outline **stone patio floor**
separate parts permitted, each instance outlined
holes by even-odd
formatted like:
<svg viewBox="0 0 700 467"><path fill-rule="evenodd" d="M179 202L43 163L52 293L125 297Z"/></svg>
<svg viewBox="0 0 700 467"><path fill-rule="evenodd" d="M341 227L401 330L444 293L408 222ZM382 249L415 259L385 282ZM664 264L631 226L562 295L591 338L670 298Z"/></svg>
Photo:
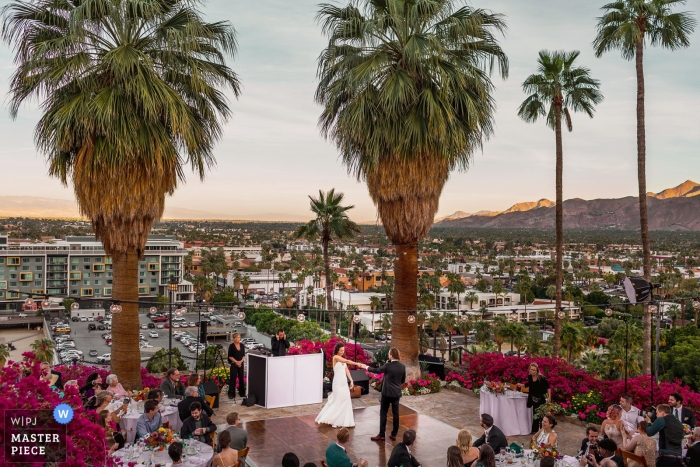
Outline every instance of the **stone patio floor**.
<svg viewBox="0 0 700 467"><path fill-rule="evenodd" d="M483 430L479 425L479 398L473 395L463 394L443 389L440 393L418 396L406 396L401 399L401 404L420 414L426 415L458 429L467 428L475 439L483 434ZM268 410L260 407L250 407L240 406L240 398L235 405L224 395L219 408L215 410L213 421L222 428L225 427L225 415L236 410L244 423L272 419L292 417L303 417L317 414L325 403ZM555 429L558 434L558 442L561 453L575 456L585 433L585 426L560 421ZM370 393L352 401L355 409L369 408L379 405L380 393L370 388ZM508 438L509 442L522 443L529 446L529 436L514 436ZM444 439L444 450L454 443L454 439ZM260 467L271 465L267 458L264 464L256 463ZM255 462L256 454L251 450L251 459ZM420 442L421 434L419 430L417 435ZM364 434L368 437L377 433ZM367 438L367 444L373 443Z"/></svg>

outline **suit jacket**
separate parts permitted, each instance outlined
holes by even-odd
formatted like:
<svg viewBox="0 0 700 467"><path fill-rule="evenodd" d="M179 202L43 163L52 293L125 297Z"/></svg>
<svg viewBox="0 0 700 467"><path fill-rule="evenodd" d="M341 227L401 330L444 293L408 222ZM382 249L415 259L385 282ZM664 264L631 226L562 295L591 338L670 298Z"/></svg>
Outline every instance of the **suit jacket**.
<svg viewBox="0 0 700 467"><path fill-rule="evenodd" d="M617 467L625 467L625 465L622 456L618 454L616 454L610 459L612 460L616 463Z"/></svg>
<svg viewBox="0 0 700 467"><path fill-rule="evenodd" d="M161 382L160 387L164 394L173 399L182 399L185 393L185 389L181 381L177 380L174 384L171 379L167 377Z"/></svg>
<svg viewBox="0 0 700 467"><path fill-rule="evenodd" d="M504 434L499 428L494 425L489 431L488 440L485 433L473 443L473 447L478 447L486 443L493 449L495 453L499 453L501 448L505 448L508 447L506 436Z"/></svg>
<svg viewBox="0 0 700 467"><path fill-rule="evenodd" d="M404 443L398 443L393 449L387 464L388 467L419 467L420 463L410 454L408 449Z"/></svg>
<svg viewBox="0 0 700 467"><path fill-rule="evenodd" d="M684 424L688 425L692 428L696 428L696 420L695 416L693 412L690 408L683 406L681 410L681 414L680 421ZM56 385L58 388L58 383Z"/></svg>
<svg viewBox="0 0 700 467"><path fill-rule="evenodd" d="M229 446L233 449L238 450L244 449L247 445L248 434L246 430L237 426L229 426L225 429L231 434L231 441Z"/></svg>
<svg viewBox="0 0 700 467"><path fill-rule="evenodd" d="M271 348L273 356L286 356L287 352L287 349L289 349L290 345L289 341L285 339L279 340L276 335L271 338Z"/></svg>
<svg viewBox="0 0 700 467"><path fill-rule="evenodd" d="M344 449L335 442L331 442L328 447L326 451L326 462L328 467L352 467L353 464L348 455L345 449Z"/></svg>
<svg viewBox="0 0 700 467"><path fill-rule="evenodd" d="M697 442L688 449L686 458L687 460L686 465L689 467L700 467L700 442Z"/></svg>
<svg viewBox="0 0 700 467"><path fill-rule="evenodd" d="M406 379L406 375L405 366L397 360L388 362L380 368L367 367L367 371L372 373L385 375L382 386L382 397L400 398L402 394L401 391Z"/></svg>
<svg viewBox="0 0 700 467"><path fill-rule="evenodd" d="M180 432L180 436L183 440L189 437L195 437L194 432L196 428L196 421L191 416L184 421ZM201 413L200 417L202 424L202 428L207 428L207 433L216 432L217 428L216 424L213 423L205 413ZM201 435L207 437L207 435Z"/></svg>
<svg viewBox="0 0 700 467"><path fill-rule="evenodd" d="M191 415L190 406L194 401L199 402L202 406L203 411L205 411L210 418L214 413L206 401L199 397L187 396L183 400L179 402L177 406L180 420L184 422Z"/></svg>

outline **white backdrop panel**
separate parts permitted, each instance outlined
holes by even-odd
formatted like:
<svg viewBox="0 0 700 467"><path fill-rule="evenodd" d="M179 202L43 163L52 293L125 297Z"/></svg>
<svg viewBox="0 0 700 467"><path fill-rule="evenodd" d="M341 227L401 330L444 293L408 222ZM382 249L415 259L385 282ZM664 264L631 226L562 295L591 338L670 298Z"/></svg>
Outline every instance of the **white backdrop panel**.
<svg viewBox="0 0 700 467"><path fill-rule="evenodd" d="M273 408L286 407L295 405L294 400L295 360L295 356L287 356L285 357L276 357L267 359L267 399L266 408Z"/></svg>
<svg viewBox="0 0 700 467"><path fill-rule="evenodd" d="M323 399L323 373L324 357L322 353L317 354L311 354L295 356L296 360L295 391L295 398L294 405L304 405L308 404L321 403Z"/></svg>

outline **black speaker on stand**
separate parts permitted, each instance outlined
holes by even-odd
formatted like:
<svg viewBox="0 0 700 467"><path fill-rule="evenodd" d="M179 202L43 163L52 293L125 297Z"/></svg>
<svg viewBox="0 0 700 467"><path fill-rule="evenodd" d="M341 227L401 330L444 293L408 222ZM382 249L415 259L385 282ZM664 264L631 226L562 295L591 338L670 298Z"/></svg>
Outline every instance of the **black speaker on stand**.
<svg viewBox="0 0 700 467"><path fill-rule="evenodd" d="M205 344L207 343L207 331L208 321L200 321L200 338L199 336L200 343Z"/></svg>
<svg viewBox="0 0 700 467"><path fill-rule="evenodd" d="M350 373L353 380L354 385L362 388L361 394L369 394L369 378L364 370L350 370Z"/></svg>

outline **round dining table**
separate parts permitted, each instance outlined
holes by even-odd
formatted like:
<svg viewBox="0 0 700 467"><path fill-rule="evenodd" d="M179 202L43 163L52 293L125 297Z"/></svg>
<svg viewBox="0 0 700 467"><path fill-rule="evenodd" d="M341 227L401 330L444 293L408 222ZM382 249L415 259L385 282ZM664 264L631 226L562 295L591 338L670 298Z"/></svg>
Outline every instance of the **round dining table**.
<svg viewBox="0 0 700 467"><path fill-rule="evenodd" d="M531 408L527 408L527 395L517 391L512 391L508 390L505 394L496 395L483 389L480 392L480 414L488 414L492 416L494 420L494 425L498 427L507 436L528 435L531 433L533 412Z"/></svg>
<svg viewBox="0 0 700 467"><path fill-rule="evenodd" d="M162 451L155 451L148 449L140 451L133 446L126 446L112 454L112 457L126 465L131 462L135 463L137 467L168 467L172 467L172 462L166 449ZM183 451L182 464L178 464L178 467L205 467L213 455L213 450L210 445L191 439L186 441L187 445Z"/></svg>
<svg viewBox="0 0 700 467"><path fill-rule="evenodd" d="M137 401L131 401L128 412L122 418L120 423L121 427L126 433L126 443L133 443L135 439L138 420L143 413L143 407L139 407ZM162 422L168 422L170 428L179 433L182 426L182 422L179 417L177 406L170 404L175 404L179 401L164 399L160 405ZM117 403L114 408L110 407L109 410L114 410L120 406L120 403Z"/></svg>

